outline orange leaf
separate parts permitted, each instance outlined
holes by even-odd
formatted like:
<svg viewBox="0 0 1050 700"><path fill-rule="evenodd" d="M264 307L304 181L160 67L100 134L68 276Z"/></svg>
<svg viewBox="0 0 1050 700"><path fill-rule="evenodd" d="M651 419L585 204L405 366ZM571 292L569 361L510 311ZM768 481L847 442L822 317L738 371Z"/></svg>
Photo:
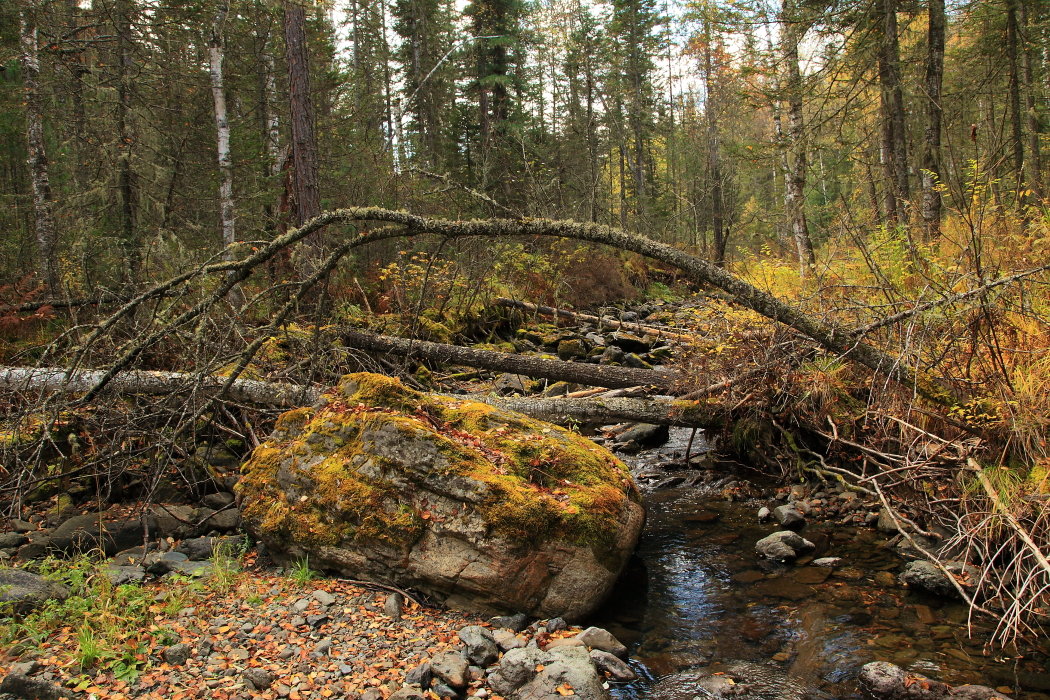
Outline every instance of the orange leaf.
<svg viewBox="0 0 1050 700"><path fill-rule="evenodd" d="M562 696L570 696L576 694L573 688L569 683L564 683L555 689L558 694Z"/></svg>

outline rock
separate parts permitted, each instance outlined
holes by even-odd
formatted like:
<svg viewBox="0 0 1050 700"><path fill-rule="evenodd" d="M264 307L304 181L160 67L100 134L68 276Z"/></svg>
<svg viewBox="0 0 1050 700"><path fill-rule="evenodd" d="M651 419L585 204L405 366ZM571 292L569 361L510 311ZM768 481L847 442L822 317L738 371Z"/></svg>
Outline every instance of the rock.
<svg viewBox="0 0 1050 700"><path fill-rule="evenodd" d="M550 651L556 649L575 646L578 647L585 647L586 645L579 639L575 637L569 637L567 638L556 638L549 641L543 646L545 651Z"/></svg>
<svg viewBox="0 0 1050 700"><path fill-rule="evenodd" d="M336 596L327 591L322 589L312 591L311 595L319 604L325 607L328 607L335 604L337 600Z"/></svg>
<svg viewBox="0 0 1050 700"><path fill-rule="evenodd" d="M650 370L654 369L653 365L637 354L633 353L628 353L624 355L623 362L626 366L639 369L645 369Z"/></svg>
<svg viewBox="0 0 1050 700"><path fill-rule="evenodd" d="M843 561L843 559L839 557L830 556L816 559L810 563L814 566L828 568L835 568L841 565Z"/></svg>
<svg viewBox="0 0 1050 700"><path fill-rule="evenodd" d="M74 697L73 693L56 684L41 678L35 678L15 673L9 673L0 684L0 695L6 694L18 698L23 698L29 700L55 700Z"/></svg>
<svg viewBox="0 0 1050 700"><path fill-rule="evenodd" d="M18 549L16 555L20 560L27 561L42 558L51 550L51 544L49 534L42 533L33 533L29 535L29 541Z"/></svg>
<svg viewBox="0 0 1050 700"><path fill-rule="evenodd" d="M764 522L771 517L771 512L769 508L765 506L762 506L757 513L757 518L759 522Z"/></svg>
<svg viewBox="0 0 1050 700"><path fill-rule="evenodd" d="M154 518L155 524L150 530L153 535L161 537L169 537L179 540L191 538L203 533L198 523L198 513L197 509L187 505L157 505L151 506L150 515Z"/></svg>
<svg viewBox="0 0 1050 700"><path fill-rule="evenodd" d="M186 555L189 560L196 561L202 561L210 559L214 552L217 542L220 538L207 537L184 539L175 549L176 552ZM234 539L232 538L221 538L222 539Z"/></svg>
<svg viewBox="0 0 1050 700"><path fill-rule="evenodd" d="M524 630L528 625L528 616L519 612L518 614L507 616L499 616L491 618L488 622L493 628L498 629L502 628L511 630L516 633Z"/></svg>
<svg viewBox="0 0 1050 700"><path fill-rule="evenodd" d="M791 530L798 530L805 526L806 522L805 516L793 505L783 505L775 508L772 513L773 517L781 526Z"/></svg>
<svg viewBox="0 0 1050 700"><path fill-rule="evenodd" d="M205 495L202 500L203 504L208 507L217 511L233 505L235 501L235 496L231 493L224 491Z"/></svg>
<svg viewBox="0 0 1050 700"><path fill-rule="evenodd" d="M50 547L64 553L79 552L86 552L93 549L101 549L110 555L141 543L144 538L143 521L139 518L109 518L104 514L92 513L70 517L50 532Z"/></svg>
<svg viewBox="0 0 1050 700"><path fill-rule="evenodd" d="M767 558L779 561L788 562L793 561L803 554L815 549L815 545L794 532L790 531L778 531L758 541L755 546L757 553Z"/></svg>
<svg viewBox="0 0 1050 700"><path fill-rule="evenodd" d="M918 560L907 563L899 577L900 583L938 596L949 598L961 598L958 591L943 571L932 563L925 560ZM949 562L944 565L965 589L972 591L975 587L980 577L980 571L974 566L960 562Z"/></svg>
<svg viewBox="0 0 1050 700"><path fill-rule="evenodd" d="M24 534L16 532L7 532L5 533L0 533L0 549L13 549L21 546L29 541L29 538Z"/></svg>
<svg viewBox="0 0 1050 700"><path fill-rule="evenodd" d="M431 659L430 664L433 676L448 683L452 688L459 689L465 688L469 681L469 665L467 659L460 653L453 651L447 651L439 654Z"/></svg>
<svg viewBox="0 0 1050 700"><path fill-rule="evenodd" d="M515 633L511 630L507 629L494 629L492 632L493 637L499 649L505 652L509 650L526 646L529 641L523 636Z"/></svg>
<svg viewBox="0 0 1050 700"><path fill-rule="evenodd" d="M501 659L497 669L489 678L489 683L492 689L501 696L508 697L535 677L537 667L545 664L550 659L550 655L536 647L525 647L508 651Z"/></svg>
<svg viewBox="0 0 1050 700"><path fill-rule="evenodd" d="M953 687L951 691L951 696L952 700L1010 700L1010 697L1001 693L994 689L983 685L963 685Z"/></svg>
<svg viewBox="0 0 1050 700"><path fill-rule="evenodd" d="M625 658L627 654L627 648L608 631L597 627L589 627L576 635L576 638L583 642L589 649L596 649L613 654L621 658Z"/></svg>
<svg viewBox="0 0 1050 700"><path fill-rule="evenodd" d="M170 572L178 565L189 560L186 554L175 551L167 552L156 552L148 554L144 557L143 562L146 572L154 576L162 576Z"/></svg>
<svg viewBox="0 0 1050 700"><path fill-rule="evenodd" d="M558 650L549 654L550 659L536 675L513 695L518 700L561 700L562 694L557 690L566 686L571 687L574 698L581 700L606 700L610 697L596 668L584 649L580 647L571 647Z"/></svg>
<svg viewBox="0 0 1050 700"><path fill-rule="evenodd" d="M32 523L18 518L12 518L9 522L9 526L13 532L21 534L27 534L36 530L36 526Z"/></svg>
<svg viewBox="0 0 1050 700"><path fill-rule="evenodd" d="M410 670L406 675L405 680L406 684L414 684L427 689L431 684L433 676L431 669L431 664L428 662L424 662Z"/></svg>
<svg viewBox="0 0 1050 700"><path fill-rule="evenodd" d="M476 625L470 625L458 631L459 638L465 645L464 652L467 660L478 666L487 667L497 660L499 656L499 650L490 630Z"/></svg>
<svg viewBox="0 0 1050 700"><path fill-rule="evenodd" d="M860 670L859 679L860 685L878 700L937 700L950 697L950 690L948 686L915 673L907 672L892 663L879 661L866 664Z"/></svg>
<svg viewBox="0 0 1050 700"><path fill-rule="evenodd" d="M557 348L558 358L564 361L569 361L574 359L585 358L588 356L588 349L582 339L567 339L559 342Z"/></svg>
<svg viewBox="0 0 1050 700"><path fill-rule="evenodd" d="M16 614L22 615L52 599L65 600L69 595L68 589L64 586L34 573L20 569L7 567L0 567L0 604L10 604Z"/></svg>
<svg viewBox="0 0 1050 700"><path fill-rule="evenodd" d="M532 379L524 375L504 373L498 376L494 382L493 389L500 394L514 394L512 393L524 394L529 393L534 383Z"/></svg>
<svg viewBox="0 0 1050 700"><path fill-rule="evenodd" d="M178 666L186 663L192 654L192 650L189 644L184 643L180 643L166 647L162 652L162 656L165 662L173 666Z"/></svg>
<svg viewBox="0 0 1050 700"><path fill-rule="evenodd" d="M627 663L611 653L597 649L593 649L588 653L592 661L599 670L605 673L613 680L621 682L625 682L634 680L638 677L636 673Z"/></svg>
<svg viewBox="0 0 1050 700"><path fill-rule="evenodd" d="M633 442L644 448L655 447L665 444L669 438L669 428L665 425L655 425L642 423L634 425L616 436L616 441L622 443Z"/></svg>
<svg viewBox="0 0 1050 700"><path fill-rule="evenodd" d="M556 632L565 630L569 627L567 623L562 617L555 617L548 620L544 623L544 626L548 632Z"/></svg>
<svg viewBox="0 0 1050 700"><path fill-rule="evenodd" d="M241 675L249 683L258 691L263 691L268 689L274 681L274 676L268 671L261 668L252 667L244 670Z"/></svg>
<svg viewBox="0 0 1050 700"><path fill-rule="evenodd" d="M638 353L643 354L648 352L651 347L650 343L637 335L621 331L612 333L608 341L612 345L622 350L626 353Z"/></svg>
<svg viewBox="0 0 1050 700"><path fill-rule="evenodd" d="M879 511L878 518L876 522L876 530L885 534L897 534L899 529L893 518L885 507Z"/></svg>
<svg viewBox="0 0 1050 700"><path fill-rule="evenodd" d="M423 693L423 689L418 685L406 683L398 690L388 696L387 700L428 700Z"/></svg>
<svg viewBox="0 0 1050 700"><path fill-rule="evenodd" d="M600 363L605 364L619 364L623 361L625 354L623 350L614 346L608 346L603 352L600 357Z"/></svg>
<svg viewBox="0 0 1050 700"><path fill-rule="evenodd" d="M278 421L273 437L253 452L239 484L245 526L277 559L310 559L311 564L350 576L420 591L448 605L480 612L515 612L578 619L595 610L605 598L635 546L644 516L638 493L625 466L609 452L577 434L537 420L469 400L418 393L387 377L362 373L348 376L316 406L287 412Z"/></svg>
<svg viewBox="0 0 1050 700"><path fill-rule="evenodd" d="M203 521L201 526L203 530L216 530L220 532L230 532L235 530L239 527L240 521L240 513L236 508L230 507L211 513L207 513L210 509L202 508L199 514L199 520Z"/></svg>
<svg viewBox="0 0 1050 700"><path fill-rule="evenodd" d="M403 603L401 593L393 593L387 597L384 604L384 610L387 616L394 620L400 620L403 612Z"/></svg>
<svg viewBox="0 0 1050 700"><path fill-rule="evenodd" d="M142 582L145 577L145 570L139 566L118 566L110 564L104 569L104 573L112 586L117 586Z"/></svg>

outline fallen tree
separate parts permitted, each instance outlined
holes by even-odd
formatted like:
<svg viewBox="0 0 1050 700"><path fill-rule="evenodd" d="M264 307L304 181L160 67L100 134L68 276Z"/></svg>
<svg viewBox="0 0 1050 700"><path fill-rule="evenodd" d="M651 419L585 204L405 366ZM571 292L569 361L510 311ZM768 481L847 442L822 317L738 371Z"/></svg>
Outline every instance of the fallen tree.
<svg viewBox="0 0 1050 700"><path fill-rule="evenodd" d="M470 399L551 422L563 424L588 421L628 421L702 428L719 428L726 423L717 408L692 402L661 399L638 399L621 397L582 399L558 398L508 398L471 394ZM240 379L228 383L228 378L179 372L125 371L114 376L107 386L106 392L115 395L137 394L148 395L184 395L215 399L220 393L229 400L273 408L292 408L316 403L324 389L285 383ZM82 393L95 385L104 374L102 370L70 370L62 368L26 368L0 367L0 390L22 393Z"/></svg>
<svg viewBox="0 0 1050 700"><path fill-rule="evenodd" d="M606 316L601 317L589 314L499 297L494 300L495 304L508 308L534 313L550 317L562 318L576 322L590 323L607 330L616 330L625 329L643 336L649 336L682 342L698 342L698 338L694 335L680 333L667 329L643 324L639 322L626 322Z"/></svg>
<svg viewBox="0 0 1050 700"><path fill-rule="evenodd" d="M420 359L443 364L462 365L541 378L607 388L626 388L638 386L650 386L666 390L679 377L675 372L552 360L539 357L468 348L426 341L412 340L350 329L339 334L346 346L373 352L388 353L413 359Z"/></svg>

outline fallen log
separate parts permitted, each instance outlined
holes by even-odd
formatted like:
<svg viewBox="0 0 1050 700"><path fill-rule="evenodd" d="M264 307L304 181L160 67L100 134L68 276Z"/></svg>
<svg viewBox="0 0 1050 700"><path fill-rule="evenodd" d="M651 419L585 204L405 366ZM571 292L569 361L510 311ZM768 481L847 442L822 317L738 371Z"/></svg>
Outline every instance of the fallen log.
<svg viewBox="0 0 1050 700"><path fill-rule="evenodd" d="M571 399L557 398L508 398L479 395L458 395L454 398L466 398L524 414L553 423L568 424L585 421L604 421L621 420L703 428L720 428L726 421L714 407L686 401L620 398ZM227 384L227 377L176 372L142 371L125 371L116 374L106 387L107 392L117 394L216 396ZM102 370L69 370L62 368L30 368L0 367L0 390L25 393L81 393L91 389L103 374ZM229 384L223 397L235 401L274 408L293 408L316 403L324 391L320 388L286 383L239 379Z"/></svg>
<svg viewBox="0 0 1050 700"><path fill-rule="evenodd" d="M499 297L493 302L498 305L551 317L558 317L580 322L590 323L604 329L617 330L622 329L631 331L644 336L651 336L681 342L698 343L697 336L679 333L652 326L644 325L639 322L625 322L605 316L601 317L589 314L535 304Z"/></svg>
<svg viewBox="0 0 1050 700"><path fill-rule="evenodd" d="M352 329L341 331L341 339L347 346L372 352L388 353L410 358L445 364L464 365L533 377L615 389L642 385L668 389L678 376L670 371L641 369L615 366L568 362L537 357L468 348L425 341L411 340Z"/></svg>

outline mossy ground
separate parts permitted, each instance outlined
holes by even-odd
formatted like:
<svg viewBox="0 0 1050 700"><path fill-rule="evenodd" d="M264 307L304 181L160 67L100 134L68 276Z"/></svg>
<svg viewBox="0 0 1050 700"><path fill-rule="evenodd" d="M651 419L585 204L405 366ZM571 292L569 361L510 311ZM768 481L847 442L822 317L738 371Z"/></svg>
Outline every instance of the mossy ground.
<svg viewBox="0 0 1050 700"><path fill-rule="evenodd" d="M432 440L440 457L430 468L445 476L460 475L481 483L480 491L488 494L477 507L494 533L514 540L533 542L556 538L604 549L614 543L625 501L639 498L626 466L606 450L573 432L518 414L499 410L484 403L416 392L385 376L364 373L347 375L318 408L293 410L280 417L272 440L259 447L245 466L241 484L246 520L256 523L262 534L282 540L324 545L361 537L378 538L398 547L409 547L422 532L430 515L424 505L399 502L394 485L362 474L361 465L377 459L361 436L382 422L407 438ZM304 469L303 484L310 484L310 493L290 494L276 483L281 468Z"/></svg>

